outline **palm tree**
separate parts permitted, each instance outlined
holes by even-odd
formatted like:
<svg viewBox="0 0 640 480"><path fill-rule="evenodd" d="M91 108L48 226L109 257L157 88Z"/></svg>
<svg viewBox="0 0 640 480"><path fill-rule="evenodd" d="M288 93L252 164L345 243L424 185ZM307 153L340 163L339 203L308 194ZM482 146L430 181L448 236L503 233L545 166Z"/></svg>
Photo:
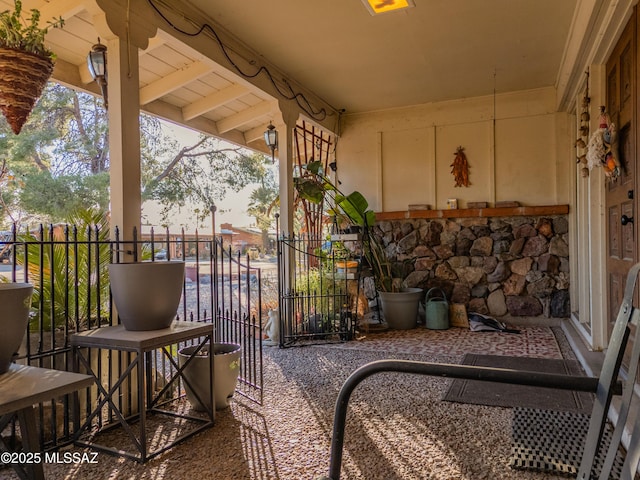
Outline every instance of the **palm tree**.
<svg viewBox="0 0 640 480"><path fill-rule="evenodd" d="M268 245L268 232L272 225L274 218L274 207L277 206L279 200L277 188L272 178L263 178L260 186L251 193L249 199L249 204L246 212L255 218L257 227L261 230L263 251L267 249Z"/></svg>
<svg viewBox="0 0 640 480"><path fill-rule="evenodd" d="M30 281L35 285L32 300L32 310L40 313L33 318L33 327L49 331L67 326L76 330L93 322L98 325L107 318L109 313L109 286L107 265L110 261L109 226L107 214L98 210L87 209L77 211L69 217L69 224L52 226L48 229L43 228L37 233L28 232L18 236L18 242L24 242L27 251L17 256L17 263L28 271Z"/></svg>

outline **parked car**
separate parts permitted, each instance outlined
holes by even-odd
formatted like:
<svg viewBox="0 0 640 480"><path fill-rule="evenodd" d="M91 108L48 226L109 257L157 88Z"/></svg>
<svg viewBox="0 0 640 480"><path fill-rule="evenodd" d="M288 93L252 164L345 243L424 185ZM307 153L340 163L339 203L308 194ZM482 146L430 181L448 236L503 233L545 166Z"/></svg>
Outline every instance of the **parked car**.
<svg viewBox="0 0 640 480"><path fill-rule="evenodd" d="M0 263L10 263L11 259L12 246L10 242L11 242L13 237L11 232L7 231L2 231L0 234Z"/></svg>
<svg viewBox="0 0 640 480"><path fill-rule="evenodd" d="M157 260L167 260L167 254L166 249L161 249L157 251L156 252L154 258Z"/></svg>

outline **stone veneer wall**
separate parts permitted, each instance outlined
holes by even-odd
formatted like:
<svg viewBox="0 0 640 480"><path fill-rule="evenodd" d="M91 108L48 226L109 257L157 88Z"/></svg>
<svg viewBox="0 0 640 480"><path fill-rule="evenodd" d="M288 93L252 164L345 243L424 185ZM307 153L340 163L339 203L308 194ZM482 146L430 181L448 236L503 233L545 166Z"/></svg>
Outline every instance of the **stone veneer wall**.
<svg viewBox="0 0 640 480"><path fill-rule="evenodd" d="M510 316L570 317L568 223L566 215L549 216L523 216L480 218L416 219L378 221L373 233L382 238L388 255L393 260L394 276L402 278L404 286L424 288L441 287L451 303L465 304L468 311L482 313L497 317Z"/></svg>

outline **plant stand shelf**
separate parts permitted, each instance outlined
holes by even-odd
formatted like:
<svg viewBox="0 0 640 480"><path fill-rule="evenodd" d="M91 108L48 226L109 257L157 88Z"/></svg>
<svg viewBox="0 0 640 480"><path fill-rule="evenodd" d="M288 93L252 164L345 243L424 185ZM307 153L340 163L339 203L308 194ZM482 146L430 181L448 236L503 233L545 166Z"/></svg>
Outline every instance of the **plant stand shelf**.
<svg viewBox="0 0 640 480"><path fill-rule="evenodd" d="M160 407L166 403L164 396L179 378L191 387L188 380L183 374L183 370L199 353L206 343L211 342L213 337L213 324L183 321L174 321L168 328L148 331L128 331L121 325L99 328L72 335L71 339L77 371L82 366L92 375L99 392L99 402L76 433L75 444L96 449L135 460L143 463L193 435L213 425L215 412L213 407L206 409L204 416L199 417L182 412L166 410ZM148 414L160 414L195 423L195 427L183 434L169 435L167 441L153 449L149 445L147 426ZM98 361L97 373L91 361L88 349L104 349L121 352L131 352L130 361L121 371L119 378L110 384L104 381L106 376ZM135 447L135 452L99 444L96 436L118 426L122 427ZM153 390L152 361L154 352L160 352L171 364L171 376L159 393ZM133 400L137 400L138 413L126 417L119 406L122 400L117 397L121 386L131 384ZM193 353L180 368L171 352L174 345L198 338ZM96 430L92 429L93 421L101 419L102 409L109 406L117 421ZM132 427L136 422L139 428L137 436ZM211 364L213 369L213 356L208 354ZM87 433L88 441L80 437ZM209 391L213 391L212 379Z"/></svg>

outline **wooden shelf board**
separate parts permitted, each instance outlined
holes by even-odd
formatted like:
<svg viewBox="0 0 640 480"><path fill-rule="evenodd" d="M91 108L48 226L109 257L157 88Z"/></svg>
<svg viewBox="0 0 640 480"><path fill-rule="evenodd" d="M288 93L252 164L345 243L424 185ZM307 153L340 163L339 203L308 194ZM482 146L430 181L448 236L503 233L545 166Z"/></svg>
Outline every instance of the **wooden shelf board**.
<svg viewBox="0 0 640 480"><path fill-rule="evenodd" d="M463 218L493 217L508 216L529 216L552 215L561 215L569 213L569 205L550 205L548 206L527 206L495 208L469 209L429 210L396 211L390 212L376 212L376 221L411 219Z"/></svg>

